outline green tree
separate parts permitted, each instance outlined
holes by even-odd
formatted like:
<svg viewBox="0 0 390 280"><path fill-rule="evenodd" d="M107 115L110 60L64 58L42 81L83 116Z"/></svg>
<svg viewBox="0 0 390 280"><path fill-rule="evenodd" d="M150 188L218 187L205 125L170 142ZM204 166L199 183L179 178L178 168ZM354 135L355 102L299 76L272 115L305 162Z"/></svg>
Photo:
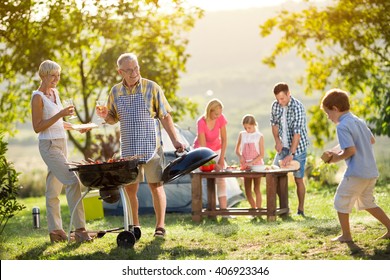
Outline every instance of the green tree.
<svg viewBox="0 0 390 280"><path fill-rule="evenodd" d="M276 57L295 49L298 55L307 62L306 74L298 82L305 85L305 92L308 96L318 90L324 92L333 87L338 87L346 90L351 94L352 106L353 111L366 119L373 132L377 135L385 135L390 136L390 95L389 91L390 77L390 57L389 53L390 41L390 0L333 0L331 5L321 8L310 4L304 9L298 12L281 11L277 16L268 20L260 26L262 38L268 36L277 28L282 32L282 36L271 55L263 60L264 64L275 66ZM312 116L309 126L316 139L314 143L318 146L323 146L324 138L332 138L326 117L317 106L310 108Z"/></svg>
<svg viewBox="0 0 390 280"><path fill-rule="evenodd" d="M0 134L0 235L2 234L7 223L16 213L22 210L26 207L18 202L16 198L18 191L20 187L18 184L18 174L14 168L12 163L7 161L6 157L7 147L7 143L2 139L4 138L3 134Z"/></svg>
<svg viewBox="0 0 390 280"><path fill-rule="evenodd" d="M171 5L162 7L157 0L141 0L135 1L119 0L115 3L95 0L87 1L65 0L29 1L6 1L0 2L0 82L1 90L0 109L0 130L14 130L16 121L24 122L30 115L30 104L31 92L39 86L39 79L37 72L40 63L47 58L59 63L62 67L61 80L58 87L62 97L70 97L74 99L79 120L84 123L90 122L95 114L95 101L101 97L105 98L112 86L120 81L116 68L116 59L123 52L134 52L139 55L142 76L155 81L161 85L174 111L173 118L178 122L186 113L193 117L197 112L197 106L188 99L176 96L180 73L186 70L185 65L189 55L185 52L188 42L185 35L194 25L196 19L202 17L203 11L195 7L183 6L183 1L172 0ZM69 132L69 138L78 150L82 152L85 158L91 157L91 146L95 140L91 132L84 134Z"/></svg>

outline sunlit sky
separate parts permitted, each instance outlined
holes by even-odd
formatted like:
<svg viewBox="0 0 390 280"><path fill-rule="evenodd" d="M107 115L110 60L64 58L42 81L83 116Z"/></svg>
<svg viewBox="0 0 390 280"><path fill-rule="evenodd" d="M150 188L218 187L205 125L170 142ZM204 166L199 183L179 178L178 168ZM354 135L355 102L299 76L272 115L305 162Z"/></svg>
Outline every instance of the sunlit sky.
<svg viewBox="0 0 390 280"><path fill-rule="evenodd" d="M197 6L207 11L227 10L238 9L244 9L254 7L262 7L267 6L278 5L285 2L299 2L302 0L187 0L188 3L194 6ZM320 1L325 1L323 0L311 0L315 2Z"/></svg>
<svg viewBox="0 0 390 280"><path fill-rule="evenodd" d="M300 2L304 0L185 0L191 6L196 6L201 8L207 12L208 11L234 10L239 9L246 9L254 7L259 7L274 6L289 2ZM171 0L159 0L159 5L164 8L169 7ZM117 0L100 0L108 4L119 1ZM311 2L322 2L327 0L308 0ZM78 0L76 1L88 3L88 0Z"/></svg>

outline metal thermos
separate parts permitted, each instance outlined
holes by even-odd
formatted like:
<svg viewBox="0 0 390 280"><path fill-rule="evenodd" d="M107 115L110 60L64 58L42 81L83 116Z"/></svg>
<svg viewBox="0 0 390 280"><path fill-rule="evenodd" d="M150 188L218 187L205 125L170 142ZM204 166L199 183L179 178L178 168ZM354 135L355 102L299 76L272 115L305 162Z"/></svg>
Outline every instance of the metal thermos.
<svg viewBox="0 0 390 280"><path fill-rule="evenodd" d="M33 224L34 228L40 228L40 208L38 207L33 207L32 211L33 219Z"/></svg>

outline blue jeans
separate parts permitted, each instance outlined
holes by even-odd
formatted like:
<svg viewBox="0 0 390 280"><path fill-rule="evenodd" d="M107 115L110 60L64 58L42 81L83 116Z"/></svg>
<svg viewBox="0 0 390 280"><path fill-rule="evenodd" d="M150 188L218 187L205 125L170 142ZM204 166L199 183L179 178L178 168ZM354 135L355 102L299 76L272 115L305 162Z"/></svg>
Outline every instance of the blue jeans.
<svg viewBox="0 0 390 280"><path fill-rule="evenodd" d="M299 162L300 164L300 169L293 173L294 177L299 178L303 178L304 176L305 166L307 154L305 150L304 152L299 154L295 154L293 157L293 160L295 160ZM281 152L276 154L273 164L279 166L279 160L281 160L288 156L289 152L290 152L288 148L283 148Z"/></svg>

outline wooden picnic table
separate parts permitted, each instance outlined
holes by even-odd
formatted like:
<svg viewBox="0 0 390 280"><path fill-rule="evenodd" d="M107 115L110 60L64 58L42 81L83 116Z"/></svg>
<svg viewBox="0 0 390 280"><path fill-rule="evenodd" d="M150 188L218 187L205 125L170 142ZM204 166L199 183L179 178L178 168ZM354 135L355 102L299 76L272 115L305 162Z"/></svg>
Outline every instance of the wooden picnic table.
<svg viewBox="0 0 390 280"><path fill-rule="evenodd" d="M288 215L289 211L288 198L288 173L296 170L291 170L281 169L279 170L269 170L260 172L236 170L232 171L215 171L209 172L195 171L191 172L192 184L192 220L196 222L201 222L203 216L207 216L210 218L214 218L219 215L223 216L232 215L249 215L256 216L267 215L267 221L275 221L277 215L283 216ZM266 177L266 208L255 209L251 208L238 208L216 209L216 189L215 180L218 178L228 178L226 177L245 178L249 178ZM203 209L202 200L202 180L204 177L207 181L207 208ZM276 206L276 197L278 193L279 199L279 207Z"/></svg>

